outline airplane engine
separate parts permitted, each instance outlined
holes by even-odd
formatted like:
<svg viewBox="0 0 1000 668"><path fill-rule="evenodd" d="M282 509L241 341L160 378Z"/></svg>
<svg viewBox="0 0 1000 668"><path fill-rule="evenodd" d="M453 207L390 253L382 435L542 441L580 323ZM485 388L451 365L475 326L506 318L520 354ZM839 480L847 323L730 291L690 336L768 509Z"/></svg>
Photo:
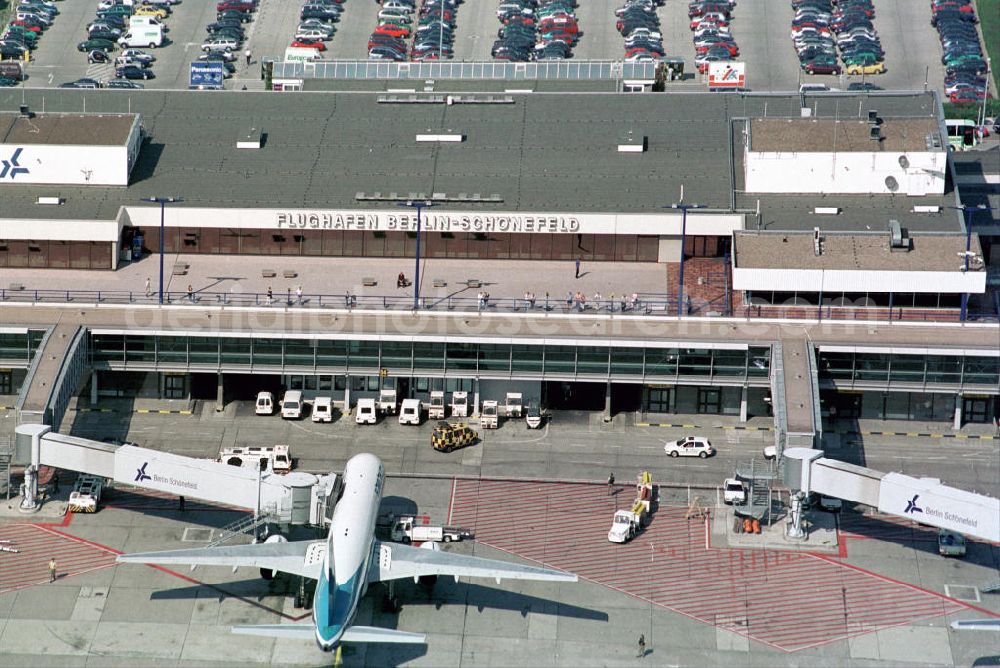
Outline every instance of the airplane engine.
<svg viewBox="0 0 1000 668"><path fill-rule="evenodd" d="M285 536L278 534L273 534L265 539L264 543L281 543L288 542ZM265 580L269 581L273 579L275 575L275 571L271 569L267 569L261 568L260 571L261 577Z"/></svg>

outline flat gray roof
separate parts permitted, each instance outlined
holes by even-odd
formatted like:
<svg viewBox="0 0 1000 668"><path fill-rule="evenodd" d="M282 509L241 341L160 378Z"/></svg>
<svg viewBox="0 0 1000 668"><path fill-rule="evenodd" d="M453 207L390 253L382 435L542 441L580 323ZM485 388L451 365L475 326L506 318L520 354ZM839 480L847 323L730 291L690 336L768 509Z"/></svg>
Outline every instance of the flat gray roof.
<svg viewBox="0 0 1000 668"><path fill-rule="evenodd" d="M24 117L19 114L0 111L0 143L11 144L44 145L69 145L124 146L135 119L135 114L87 114L36 112L29 117Z"/></svg>
<svg viewBox="0 0 1000 668"><path fill-rule="evenodd" d="M855 118L848 120L820 119L810 118L786 119L756 118L751 121L751 151L760 152L869 152L874 150L897 151L927 151L927 136L937 136L940 141L940 129L936 119L932 117L922 118L887 119L878 125L882 139L878 143L870 138L870 126L867 121ZM946 142L940 142L939 146L946 147Z"/></svg>
<svg viewBox="0 0 1000 668"><path fill-rule="evenodd" d="M732 193L742 179L742 152L730 144L731 120L742 118L798 118L803 98L818 118L845 118L844 109L859 109L856 95L805 97L799 95L539 93L514 96L514 104L390 104L378 102L381 92L300 93L30 89L0 92L0 110L16 111L23 98L35 110L101 113L139 113L150 138L143 147L127 188L4 185L4 218L113 219L122 204L132 204L147 196L184 196L184 206L251 208L394 208L395 202L357 202L356 193L499 194L501 203L463 204L469 211L496 210L516 212L652 212L676 200L683 184L686 199L720 210L755 207ZM874 106L883 119L936 117L937 101L932 93L868 95L864 107ZM892 207L892 197L873 196L855 211L846 206L839 222L860 229L871 222L869 211ZM619 138L628 131L648 138L645 153L617 153ZM465 134L462 143L417 143L415 135L427 131ZM236 137L253 127L265 134L261 150L236 149ZM795 229L811 229L811 224L778 215L774 222ZM39 207L37 197L56 195L65 199L61 207ZM908 205L946 203L948 197L907 198ZM822 197L810 197L811 206L822 206Z"/></svg>
<svg viewBox="0 0 1000 668"><path fill-rule="evenodd" d="M911 236L911 251L890 250L890 238L888 234L859 234L825 233L821 230L821 253L818 257L814 251L813 233L772 233L738 232L734 235L733 250L734 266L745 269L859 270L884 271L953 271L961 264L960 254L965 251L966 238L963 234ZM972 251L981 253L977 238L973 237Z"/></svg>

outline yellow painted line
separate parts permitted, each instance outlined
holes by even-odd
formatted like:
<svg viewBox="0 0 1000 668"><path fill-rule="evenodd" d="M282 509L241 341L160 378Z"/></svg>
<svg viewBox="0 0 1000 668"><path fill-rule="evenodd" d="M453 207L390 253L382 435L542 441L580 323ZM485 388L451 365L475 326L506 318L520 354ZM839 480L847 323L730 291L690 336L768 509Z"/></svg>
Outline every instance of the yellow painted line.
<svg viewBox="0 0 1000 668"><path fill-rule="evenodd" d="M930 434L930 437L939 439L943 438L943 434Z"/></svg>
<svg viewBox="0 0 1000 668"><path fill-rule="evenodd" d="M861 434L864 435L872 435L873 433L874 432L866 431L862 431Z"/></svg>
<svg viewBox="0 0 1000 668"><path fill-rule="evenodd" d="M723 430L733 430L740 429L739 427L733 426L722 426Z"/></svg>
<svg viewBox="0 0 1000 668"><path fill-rule="evenodd" d="M638 422L640 423L636 423L636 426L642 427L646 427L650 426L649 423L643 422Z"/></svg>
<svg viewBox="0 0 1000 668"><path fill-rule="evenodd" d="M679 426L686 429L692 429L697 428L696 425L690 424L684 424Z"/></svg>
<svg viewBox="0 0 1000 668"><path fill-rule="evenodd" d="M953 436L957 439L967 439L968 437L967 435L963 434L956 434Z"/></svg>
<svg viewBox="0 0 1000 668"><path fill-rule="evenodd" d="M183 410L179 411L179 414L188 415L194 414L193 413L193 411L189 410Z"/></svg>
<svg viewBox="0 0 1000 668"><path fill-rule="evenodd" d="M918 437L920 434L917 432L908 432L907 431L906 436L911 437Z"/></svg>
<svg viewBox="0 0 1000 668"><path fill-rule="evenodd" d="M985 435L980 435L979 438L981 440L993 440L994 438L993 436Z"/></svg>

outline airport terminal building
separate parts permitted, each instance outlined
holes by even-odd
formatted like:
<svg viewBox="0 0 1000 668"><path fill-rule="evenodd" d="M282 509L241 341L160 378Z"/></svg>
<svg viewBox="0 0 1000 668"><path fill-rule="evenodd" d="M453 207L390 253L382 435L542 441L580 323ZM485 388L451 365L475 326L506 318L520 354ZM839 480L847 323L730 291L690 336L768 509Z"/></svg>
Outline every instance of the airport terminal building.
<svg viewBox="0 0 1000 668"><path fill-rule="evenodd" d="M935 93L768 95L538 93L519 95L390 95L376 92L217 96L186 92L48 91L0 96L0 157L12 165L0 179L0 268L116 269L155 254L413 258L420 228L421 255L432 258L657 263L666 270L663 290L687 317L878 319L956 322L997 316L997 295L988 289L986 267L995 251L988 234L969 234L959 204L940 104ZM538 339L326 334L209 336L97 328L87 331L84 344L95 394L233 397L246 374L273 376L275 387L331 394L344 404L394 381L402 396L423 397L433 389L466 390L482 400L515 388L554 407L741 415L767 414L774 395L774 346L751 341ZM995 345L969 348L816 350L814 374L825 404L862 416L993 420L1000 383ZM151 197L184 198L163 208L143 201ZM15 346L30 349L33 332L25 328ZM6 356L12 388L21 364ZM721 278L724 301L705 295ZM682 295L677 278L683 261L689 271Z"/></svg>

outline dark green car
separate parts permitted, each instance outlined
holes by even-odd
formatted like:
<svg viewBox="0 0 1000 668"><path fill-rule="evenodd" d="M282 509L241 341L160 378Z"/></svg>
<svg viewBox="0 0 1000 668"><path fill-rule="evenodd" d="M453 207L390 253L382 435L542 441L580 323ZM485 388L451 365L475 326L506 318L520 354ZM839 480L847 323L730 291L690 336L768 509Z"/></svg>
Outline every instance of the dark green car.
<svg viewBox="0 0 1000 668"><path fill-rule="evenodd" d="M18 85L18 81L12 78L0 76L0 87L10 87Z"/></svg>
<svg viewBox="0 0 1000 668"><path fill-rule="evenodd" d="M112 52L115 48L115 43L109 40L103 39L89 39L78 44L78 51L85 52L96 50L107 52Z"/></svg>
<svg viewBox="0 0 1000 668"><path fill-rule="evenodd" d="M131 7L123 5L115 5L106 9L98 11L97 16L112 15L126 16L127 17L132 15L133 11Z"/></svg>
<svg viewBox="0 0 1000 668"><path fill-rule="evenodd" d="M35 44L38 38L38 34L23 27L23 26L11 25L7 27L6 32L13 38L22 40L31 45Z"/></svg>

